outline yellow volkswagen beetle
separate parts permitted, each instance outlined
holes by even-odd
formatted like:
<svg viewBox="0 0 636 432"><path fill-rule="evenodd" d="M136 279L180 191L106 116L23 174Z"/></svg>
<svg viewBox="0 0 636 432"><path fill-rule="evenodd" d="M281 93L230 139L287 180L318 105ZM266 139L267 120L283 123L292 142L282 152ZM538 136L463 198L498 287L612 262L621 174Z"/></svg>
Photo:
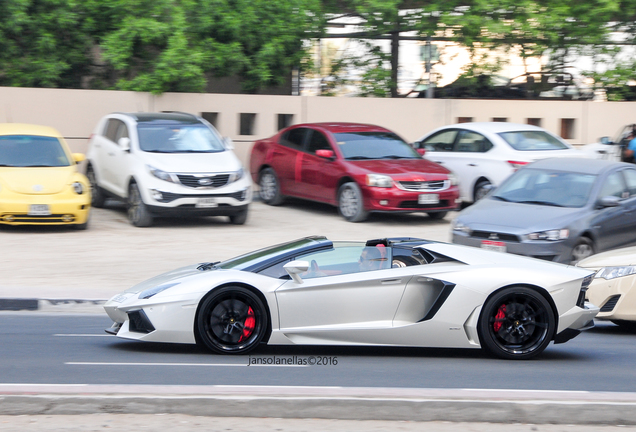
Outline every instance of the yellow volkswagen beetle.
<svg viewBox="0 0 636 432"><path fill-rule="evenodd" d="M76 165L84 159L84 154L72 153L59 131L49 127L24 124L0 124L0 223L15 225L31 224L46 225L69 225L78 229L87 229L91 198L89 185L85 176L78 171Z"/></svg>

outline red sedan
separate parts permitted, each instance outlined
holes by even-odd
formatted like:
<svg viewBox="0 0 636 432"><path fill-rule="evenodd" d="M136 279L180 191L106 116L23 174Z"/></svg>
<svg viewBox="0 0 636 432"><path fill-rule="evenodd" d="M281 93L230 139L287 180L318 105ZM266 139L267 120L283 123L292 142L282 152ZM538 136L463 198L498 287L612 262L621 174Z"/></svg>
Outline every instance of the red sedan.
<svg viewBox="0 0 636 432"><path fill-rule="evenodd" d="M449 210L455 210L460 202L456 178L449 170L440 165L425 159L395 133L378 126L348 123L314 123L295 125L282 130L271 138L256 141L251 153L250 168L253 180L259 184L261 197L264 202L271 205L281 204L286 196L290 196L327 203L337 206L340 214L349 221L356 222L365 220L370 212L406 212L423 211L436 220L443 218Z"/></svg>

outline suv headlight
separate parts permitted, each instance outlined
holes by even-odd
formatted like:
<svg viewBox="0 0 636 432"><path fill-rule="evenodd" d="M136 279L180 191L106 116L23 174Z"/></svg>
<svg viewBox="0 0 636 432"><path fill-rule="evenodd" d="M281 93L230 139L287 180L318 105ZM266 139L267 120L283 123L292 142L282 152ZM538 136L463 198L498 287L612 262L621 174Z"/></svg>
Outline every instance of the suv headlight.
<svg viewBox="0 0 636 432"><path fill-rule="evenodd" d="M377 187L389 188L393 186L393 181L391 177L386 175L374 174L367 174L366 179L366 183L368 186Z"/></svg>
<svg viewBox="0 0 636 432"><path fill-rule="evenodd" d="M528 240L543 240L556 241L560 240L567 239L569 235L569 229L556 229L554 230L550 230L532 233L528 234Z"/></svg>
<svg viewBox="0 0 636 432"><path fill-rule="evenodd" d="M84 187L81 183L76 181L76 182L73 183L72 186L76 194L81 195L84 191Z"/></svg>
<svg viewBox="0 0 636 432"><path fill-rule="evenodd" d="M241 167L238 171L231 173L229 179L229 183L232 183L241 179L244 175L244 169L242 168Z"/></svg>
<svg viewBox="0 0 636 432"><path fill-rule="evenodd" d="M636 266L622 266L620 267L606 267L602 268L596 273L595 278L603 278L608 280L620 277L628 276L636 273Z"/></svg>
<svg viewBox="0 0 636 432"><path fill-rule="evenodd" d="M149 165L147 165L147 167L150 173L157 178L168 182L177 183L174 178L172 174L161 170L156 168Z"/></svg>

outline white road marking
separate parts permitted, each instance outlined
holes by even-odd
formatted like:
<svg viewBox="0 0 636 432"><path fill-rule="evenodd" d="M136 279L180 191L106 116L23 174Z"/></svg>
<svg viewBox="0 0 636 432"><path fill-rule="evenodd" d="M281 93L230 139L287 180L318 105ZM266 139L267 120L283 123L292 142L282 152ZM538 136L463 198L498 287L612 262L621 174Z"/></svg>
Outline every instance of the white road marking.
<svg viewBox="0 0 636 432"><path fill-rule="evenodd" d="M306 365L270 365L254 364L250 365L246 364L211 363L213 364L201 363L135 363L113 362L65 362L66 365L79 365L102 366L187 366L210 367L310 367Z"/></svg>
<svg viewBox="0 0 636 432"><path fill-rule="evenodd" d="M53 336L60 337L111 337L114 335L106 334L53 334Z"/></svg>

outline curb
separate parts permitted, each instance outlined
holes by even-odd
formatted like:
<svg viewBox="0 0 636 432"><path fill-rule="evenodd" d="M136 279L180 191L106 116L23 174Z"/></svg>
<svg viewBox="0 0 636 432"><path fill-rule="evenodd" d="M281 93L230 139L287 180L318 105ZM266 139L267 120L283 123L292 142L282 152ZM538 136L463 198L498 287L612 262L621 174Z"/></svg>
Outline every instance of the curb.
<svg viewBox="0 0 636 432"><path fill-rule="evenodd" d="M126 414L183 414L197 416L229 417L310 418L348 420L431 421L581 425L636 425L636 393L555 392L545 391L411 389L385 388L207 386L91 385L56 385L0 384L0 415L73 415L99 413Z"/></svg>
<svg viewBox="0 0 636 432"><path fill-rule="evenodd" d="M105 313L102 306L107 300L85 299L44 299L22 298L0 298L0 311L31 311L52 312L75 313Z"/></svg>

